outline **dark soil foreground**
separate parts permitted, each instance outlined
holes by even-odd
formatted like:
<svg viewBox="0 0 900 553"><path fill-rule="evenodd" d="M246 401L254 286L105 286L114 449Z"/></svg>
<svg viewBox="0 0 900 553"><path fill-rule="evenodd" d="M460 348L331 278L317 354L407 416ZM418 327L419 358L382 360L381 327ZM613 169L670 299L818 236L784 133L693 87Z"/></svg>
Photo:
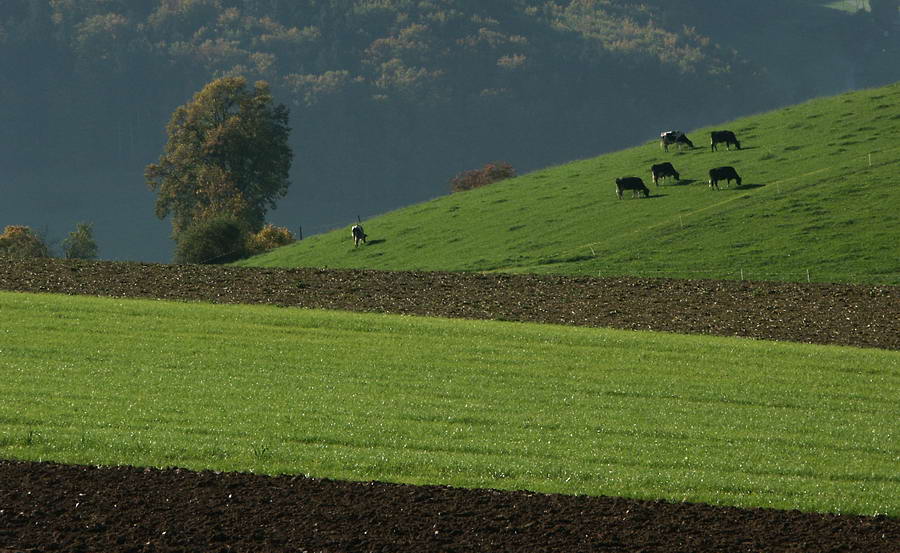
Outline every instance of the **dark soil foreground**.
<svg viewBox="0 0 900 553"><path fill-rule="evenodd" d="M702 505L376 483L355 483L303 478L121 467L105 468L0 461L0 553L58 551L95 552L192 552L196 551L387 552L900 552L900 519L829 515L770 510L725 508ZM40 292L278 305L672 331L893 349L900 350L900 287L647 279L607 279L437 273L248 269L227 267L5 260L0 265L0 289Z"/></svg>
<svg viewBox="0 0 900 553"><path fill-rule="evenodd" d="M519 492L476 491L442 487L346 482L290 477L266 477L243 474L144 469L78 467L50 464L0 462L0 551L169 552L269 551L314 552L729 552L896 552L900 546L900 520L750 509L720 508L697 504L636 501L618 498L548 495Z"/></svg>

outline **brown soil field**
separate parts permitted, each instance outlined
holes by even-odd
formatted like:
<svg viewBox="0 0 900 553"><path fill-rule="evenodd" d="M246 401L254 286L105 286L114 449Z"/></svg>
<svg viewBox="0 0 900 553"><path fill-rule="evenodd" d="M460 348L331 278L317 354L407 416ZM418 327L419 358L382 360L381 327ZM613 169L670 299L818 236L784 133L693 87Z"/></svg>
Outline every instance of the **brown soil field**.
<svg viewBox="0 0 900 553"><path fill-rule="evenodd" d="M500 320L728 336L900 350L900 287L734 281L574 277L496 274L247 268L203 265L176 265L48 260L4 260L0 265L0 290L228 303L267 304L296 307L409 314L425 316Z"/></svg>
<svg viewBox="0 0 900 553"><path fill-rule="evenodd" d="M0 460L0 553L57 551L154 552L230 551L263 552L760 552L900 552L900 519L722 507L683 503L390 484L344 482L297 477L115 467L87 467ZM900 350L900 287L881 286L619 278L598 278L296 269L261 269L51 260L0 261L0 290L253 304L533 322L705 334Z"/></svg>

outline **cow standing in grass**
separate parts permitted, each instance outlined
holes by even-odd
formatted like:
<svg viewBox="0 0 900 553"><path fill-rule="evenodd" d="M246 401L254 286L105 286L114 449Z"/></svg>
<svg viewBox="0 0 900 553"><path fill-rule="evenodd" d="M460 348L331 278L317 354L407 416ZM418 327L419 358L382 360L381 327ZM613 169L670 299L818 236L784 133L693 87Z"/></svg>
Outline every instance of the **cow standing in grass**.
<svg viewBox="0 0 900 553"><path fill-rule="evenodd" d="M616 192L619 199L623 199L623 190L632 190L632 197L637 197L642 193L645 197L649 197L649 190L639 177L624 177L615 179L616 185Z"/></svg>
<svg viewBox="0 0 900 553"><path fill-rule="evenodd" d="M671 163L667 162L664 162L660 164L655 164L651 166L651 174L653 182L657 187L659 184L659 180L666 177L674 177L675 181L680 181L680 176Z"/></svg>
<svg viewBox="0 0 900 553"><path fill-rule="evenodd" d="M741 186L742 180L734 168L730 166L725 166L716 168L710 169L709 174L710 179L709 182L710 188L719 189L718 182L724 179L728 184L732 180L736 181L737 186Z"/></svg>
<svg viewBox="0 0 900 553"><path fill-rule="evenodd" d="M733 132L728 130L711 131L711 151L717 151L717 144L721 143L725 143L728 151L733 144L738 150L742 149L740 143Z"/></svg>
<svg viewBox="0 0 900 553"><path fill-rule="evenodd" d="M363 228L360 224L356 224L351 227L351 234L353 238L355 243L355 247L358 247L361 240L365 245L367 236L364 232Z"/></svg>
<svg viewBox="0 0 900 553"><path fill-rule="evenodd" d="M660 134L660 144L664 151L668 151L668 146L672 144L677 144L680 148L685 145L686 145L693 149L694 145L682 131L666 131Z"/></svg>

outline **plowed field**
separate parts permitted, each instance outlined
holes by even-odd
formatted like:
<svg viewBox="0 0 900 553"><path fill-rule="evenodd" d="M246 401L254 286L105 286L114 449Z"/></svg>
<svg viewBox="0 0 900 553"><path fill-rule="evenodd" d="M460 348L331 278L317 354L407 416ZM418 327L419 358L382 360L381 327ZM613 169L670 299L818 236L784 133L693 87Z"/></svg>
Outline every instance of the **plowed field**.
<svg viewBox="0 0 900 553"><path fill-rule="evenodd" d="M482 551L737 552L900 551L900 519L845 516L642 501L370 483L351 483L303 478L128 468L73 467L44 463L0 462L0 553L50 551L148 551L471 552ZM297 269L290 270L45 260L3 261L0 265L0 290L278 305L451 317L479 318L722 335L900 350L900 287L618 278L614 279Z"/></svg>

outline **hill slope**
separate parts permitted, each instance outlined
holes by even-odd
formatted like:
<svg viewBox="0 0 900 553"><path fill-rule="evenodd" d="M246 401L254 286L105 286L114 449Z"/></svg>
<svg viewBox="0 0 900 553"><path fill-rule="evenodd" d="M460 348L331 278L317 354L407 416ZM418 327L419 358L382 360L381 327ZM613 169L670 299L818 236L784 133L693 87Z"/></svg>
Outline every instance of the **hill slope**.
<svg viewBox="0 0 900 553"><path fill-rule="evenodd" d="M438 198L364 221L370 240L365 247L353 248L348 226L242 262L248 266L373 268L391 270L491 271L596 275L665 276L683 278L740 278L765 280L900 283L900 189L894 181L900 147L889 138L900 132L900 84L830 97L721 124L736 133L744 149L710 152L707 127L688 132L698 148L663 152L655 139L635 148L542 170L476 190ZM615 177L641 175L651 188L651 198L617 200L614 190ZM712 191L707 184L710 167L733 165L743 177L743 184ZM682 181L654 187L649 177L649 165L670 160L681 173Z"/></svg>

